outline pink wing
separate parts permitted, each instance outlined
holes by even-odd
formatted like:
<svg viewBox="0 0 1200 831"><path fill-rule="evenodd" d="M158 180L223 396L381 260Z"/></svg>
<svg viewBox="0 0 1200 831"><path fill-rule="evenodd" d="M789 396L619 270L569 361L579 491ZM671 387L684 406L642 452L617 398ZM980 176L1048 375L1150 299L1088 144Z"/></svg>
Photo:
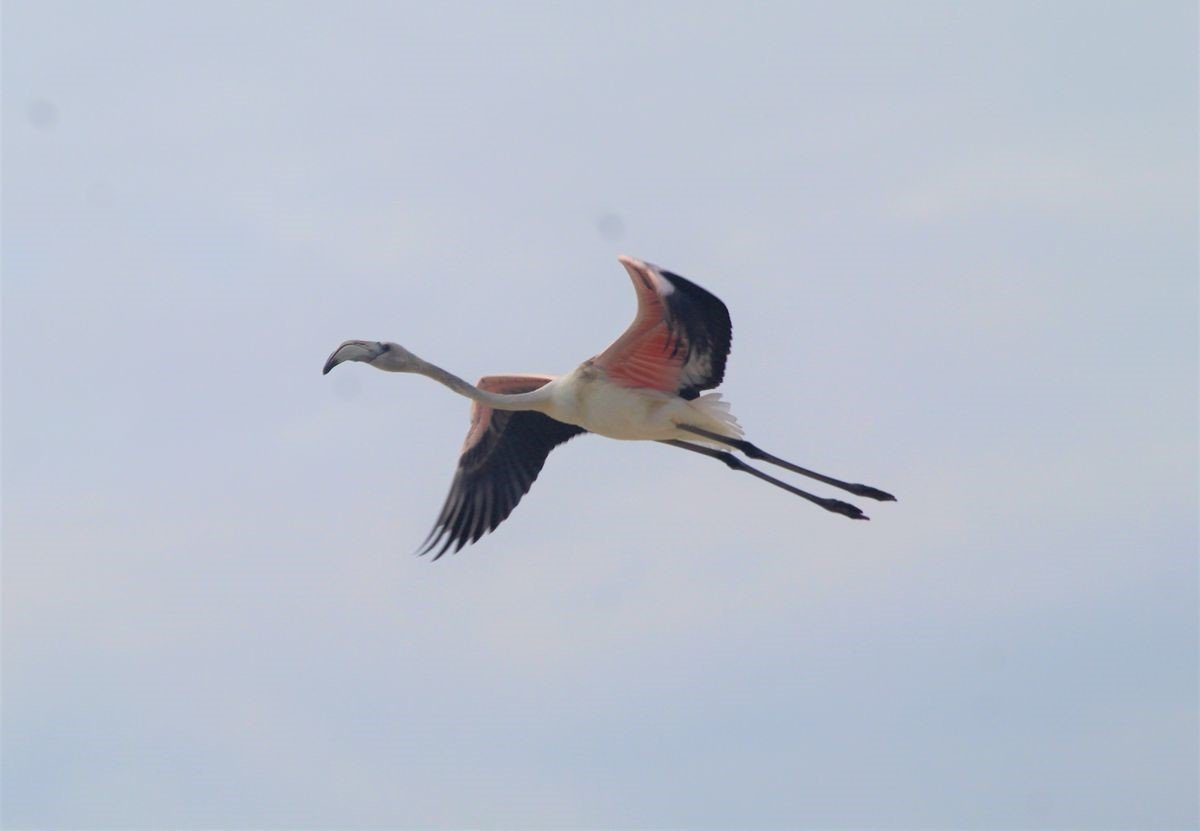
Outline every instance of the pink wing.
<svg viewBox="0 0 1200 831"><path fill-rule="evenodd" d="M722 380L731 342L731 324L727 308L717 297L682 277L647 263L623 255L619 260L627 270L637 292L638 307L634 322L614 343L592 360L595 365L604 370L609 380L626 387L655 389L693 399L700 391L717 387Z"/></svg>
<svg viewBox="0 0 1200 831"><path fill-rule="evenodd" d="M454 546L454 552L496 528L510 514L538 476L550 451L559 444L586 431L581 428L563 423L537 412L499 411L473 402L470 426L450 490L438 519L419 553L426 553L441 543L435 559ZM483 376L476 385L481 389L494 393L517 394L539 389L554 378L541 375Z"/></svg>

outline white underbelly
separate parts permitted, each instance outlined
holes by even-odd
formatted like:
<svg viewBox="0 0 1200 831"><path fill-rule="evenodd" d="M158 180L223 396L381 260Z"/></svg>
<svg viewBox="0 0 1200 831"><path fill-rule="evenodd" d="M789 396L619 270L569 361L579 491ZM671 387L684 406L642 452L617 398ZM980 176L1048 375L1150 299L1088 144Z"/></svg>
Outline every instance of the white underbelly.
<svg viewBox="0 0 1200 831"><path fill-rule="evenodd" d="M611 382L586 364L573 372L555 381L551 408L548 414L561 421L574 424L599 435L622 440L660 440L679 439L698 440L696 435L679 430L678 424L688 424L724 435L739 436L740 430L725 404L712 404L721 396L710 395L708 400L687 401L675 395L654 390L629 388Z"/></svg>
<svg viewBox="0 0 1200 831"><path fill-rule="evenodd" d="M582 427L590 432L616 439L629 440L658 440L676 438L679 432L673 416L680 416L680 404L686 409L686 403L677 397L653 390L625 388L598 377L590 377L576 372L562 378L554 399L554 408L549 414L558 419Z"/></svg>
<svg viewBox="0 0 1200 831"><path fill-rule="evenodd" d="M633 390L602 382L590 395L584 396L579 408L580 425L591 432L612 438L627 440L656 440L675 438L678 432L675 421L669 417L676 399L651 390Z"/></svg>

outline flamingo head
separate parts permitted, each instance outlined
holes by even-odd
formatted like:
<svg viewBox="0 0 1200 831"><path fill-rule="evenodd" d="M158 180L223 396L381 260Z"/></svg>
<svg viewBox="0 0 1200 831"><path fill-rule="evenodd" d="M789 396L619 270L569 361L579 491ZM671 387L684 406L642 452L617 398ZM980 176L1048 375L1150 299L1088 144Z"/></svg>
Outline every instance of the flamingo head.
<svg viewBox="0 0 1200 831"><path fill-rule="evenodd" d="M394 372L415 372L422 363L420 359L396 343L355 340L351 340L343 343L330 355L323 368L323 374L326 374L339 364L348 361L360 361L382 370Z"/></svg>

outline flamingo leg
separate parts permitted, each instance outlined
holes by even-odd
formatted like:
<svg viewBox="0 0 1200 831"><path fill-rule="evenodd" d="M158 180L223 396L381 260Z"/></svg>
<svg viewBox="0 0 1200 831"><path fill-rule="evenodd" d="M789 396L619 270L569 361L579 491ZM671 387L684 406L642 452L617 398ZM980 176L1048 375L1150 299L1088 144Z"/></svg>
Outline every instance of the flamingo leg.
<svg viewBox="0 0 1200 831"><path fill-rule="evenodd" d="M838 513L852 519L868 520L869 519L858 507L840 500L820 497L792 486L749 465L731 453L700 445L678 440L661 440L662 443L701 454L719 460L731 469L745 472L803 498L829 511Z"/></svg>
<svg viewBox="0 0 1200 831"><path fill-rule="evenodd" d="M862 497L883 501L896 501L896 497L879 489L866 485L846 482L803 468L764 451L748 441L728 437L687 424L677 424L679 429L731 446L740 451L750 458L764 461Z"/></svg>

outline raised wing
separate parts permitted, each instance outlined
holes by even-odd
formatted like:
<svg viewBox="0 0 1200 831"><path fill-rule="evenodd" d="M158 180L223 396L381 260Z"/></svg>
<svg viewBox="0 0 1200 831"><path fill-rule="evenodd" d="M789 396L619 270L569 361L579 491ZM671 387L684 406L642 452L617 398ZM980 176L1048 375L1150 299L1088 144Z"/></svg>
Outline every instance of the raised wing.
<svg viewBox="0 0 1200 831"><path fill-rule="evenodd" d="M720 299L683 277L630 257L618 258L627 270L637 293L638 307L634 322L613 344L593 359L593 363L605 371L610 381L633 388L648 388L680 395L686 399L696 398L701 391L718 386L722 380L731 342L731 324L727 307Z"/></svg>
<svg viewBox="0 0 1200 831"><path fill-rule="evenodd" d="M473 402L470 428L462 449L453 482L438 520L418 553L425 554L441 544L433 559L438 558L453 546L455 552L493 530L510 514L538 476L550 451L558 445L586 431L582 428L560 422L538 412L517 412L496 410ZM484 376L476 385L485 391L507 394L525 393L540 388L553 379L549 376L514 375L510 376Z"/></svg>

